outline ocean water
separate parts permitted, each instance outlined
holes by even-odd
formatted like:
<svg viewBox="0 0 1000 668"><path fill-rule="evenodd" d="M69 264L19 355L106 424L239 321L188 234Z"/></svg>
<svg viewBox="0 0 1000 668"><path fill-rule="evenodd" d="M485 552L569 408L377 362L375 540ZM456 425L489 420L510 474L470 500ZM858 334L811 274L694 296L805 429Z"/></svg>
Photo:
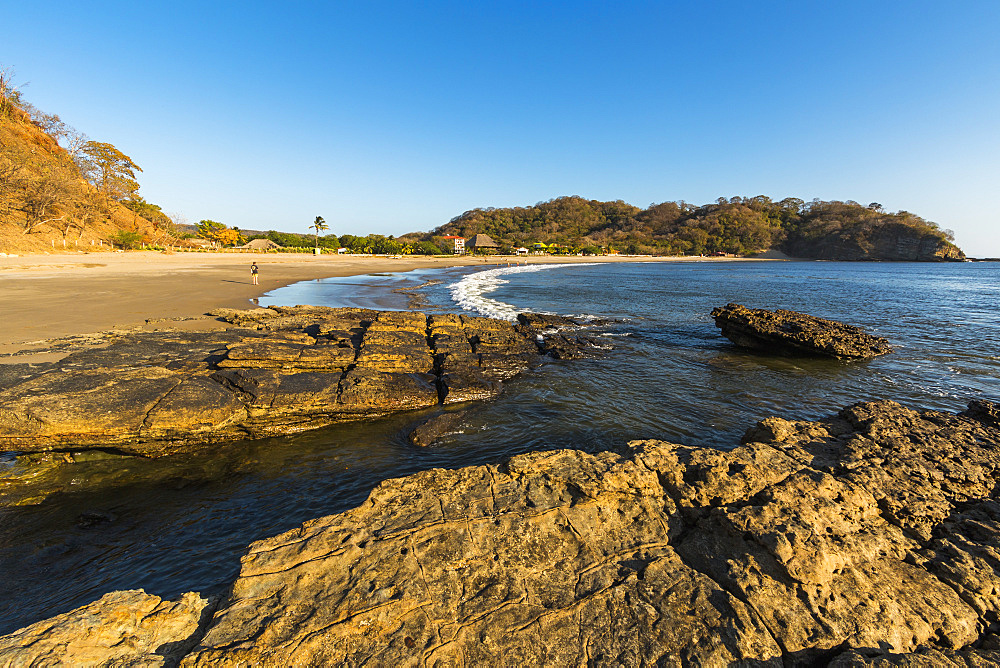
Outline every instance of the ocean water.
<svg viewBox="0 0 1000 668"><path fill-rule="evenodd" d="M238 571L238 560L249 542L293 528L303 521L356 506L379 481L433 467L453 467L498 461L524 451L570 447L593 451L618 448L631 439L659 438L697 446L733 448L747 428L768 415L814 420L861 400L892 399L913 407L959 411L973 398L1000 398L1000 263L892 264L814 262L630 263L459 268L308 281L272 291L260 304L309 304L474 313L510 319L523 310L615 320L592 331L605 347L591 359L552 362L514 380L496 401L449 408L464 411L462 428L431 448L414 448L405 439L410 428L435 410L340 426L290 438L230 444L207 455L91 462L64 468L58 482L64 491L39 505L0 509L0 634L70 609L117 589L139 588L169 598L187 591L222 592ZM866 362L771 357L739 350L722 337L708 314L729 301L755 307L797 310L858 325L891 341L895 352Z"/></svg>
<svg viewBox="0 0 1000 668"><path fill-rule="evenodd" d="M612 349L594 359L551 365L521 378L502 400L473 408L468 439L490 434L515 446L610 448L634 438L662 438L694 445L733 447L747 427L770 414L813 420L861 400L890 399L921 408L961 410L971 398L1000 395L1000 265L993 263L948 264L797 262L654 262L642 263L510 266L310 281L279 289L262 300L261 305L305 303L405 309L410 295L419 294L422 311L465 312L513 320L521 310L620 320L596 333ZM710 315L713 308L732 302L756 308L785 308L854 324L892 341L894 353L865 362L773 357L741 351L721 336Z"/></svg>

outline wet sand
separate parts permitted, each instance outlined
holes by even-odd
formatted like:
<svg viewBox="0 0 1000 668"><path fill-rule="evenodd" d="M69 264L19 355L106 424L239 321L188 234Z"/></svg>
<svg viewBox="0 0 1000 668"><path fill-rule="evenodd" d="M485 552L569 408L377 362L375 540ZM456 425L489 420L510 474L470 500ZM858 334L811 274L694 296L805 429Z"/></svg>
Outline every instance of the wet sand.
<svg viewBox="0 0 1000 668"><path fill-rule="evenodd" d="M519 261L528 263L654 261L701 259L715 261L734 258L571 257L487 258L406 256L399 258L377 256L229 253L186 253L132 252L9 256L0 256L0 362L27 361L10 355L45 348L49 340L119 329L153 330L174 328L201 329L226 326L203 314L219 307L252 308L252 300L275 288L308 279L467 265L478 266ZM259 285L253 286L248 266L255 261L260 268Z"/></svg>

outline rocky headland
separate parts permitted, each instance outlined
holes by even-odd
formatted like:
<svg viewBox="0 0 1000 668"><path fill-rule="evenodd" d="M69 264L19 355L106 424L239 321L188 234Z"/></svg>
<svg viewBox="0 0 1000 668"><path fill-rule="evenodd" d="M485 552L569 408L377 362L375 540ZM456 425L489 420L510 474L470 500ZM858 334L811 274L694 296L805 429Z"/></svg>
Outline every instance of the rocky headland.
<svg viewBox="0 0 1000 668"><path fill-rule="evenodd" d="M731 452L652 440L631 442L622 452L591 454L570 450L524 454L497 465L428 471L380 483L361 506L250 545L237 579L208 620L208 600L191 593L171 604L140 592L122 592L0 639L0 658L27 666L69 646L98 665L171 664L183 653L182 665L685 665L1000 666L1000 405L976 400L962 414L913 410L891 402L860 403L815 423L769 418L752 427ZM161 605L172 636L147 620Z"/></svg>
<svg viewBox="0 0 1000 668"><path fill-rule="evenodd" d="M843 226L847 229L837 230L838 225L831 225L829 230L818 224L816 229L792 233L782 246L784 250L795 257L844 261L902 261L935 262L964 261L966 257L963 251L942 234L940 230L924 225L915 225L904 217L884 216L880 219Z"/></svg>
<svg viewBox="0 0 1000 668"><path fill-rule="evenodd" d="M868 334L858 327L789 310L751 309L738 304L731 303L726 306L714 309L711 314L722 334L738 346L770 354L791 355L822 356L848 360L870 358L892 352L887 339Z"/></svg>
<svg viewBox="0 0 1000 668"><path fill-rule="evenodd" d="M153 458L207 443L285 435L346 421L375 417L395 412L493 398L501 391L503 382L551 357L574 358L595 344L589 337L564 331L574 321L550 316L523 316L519 324L479 317L301 306L245 310L225 309L213 313L234 326L225 331L197 332L175 331L111 335L102 346L72 353L55 365L6 365L0 372L0 450L25 452L99 450Z"/></svg>

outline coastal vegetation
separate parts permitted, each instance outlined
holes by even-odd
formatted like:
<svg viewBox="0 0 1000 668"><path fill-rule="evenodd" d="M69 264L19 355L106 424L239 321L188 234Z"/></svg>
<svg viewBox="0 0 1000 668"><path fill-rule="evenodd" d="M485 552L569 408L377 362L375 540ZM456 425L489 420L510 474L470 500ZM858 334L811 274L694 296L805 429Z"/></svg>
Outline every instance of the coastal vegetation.
<svg viewBox="0 0 1000 668"><path fill-rule="evenodd" d="M480 208L467 211L429 233L406 235L405 240L428 240L446 235L471 236L484 233L508 246L554 245L564 252L583 252L609 248L626 254L679 255L725 254L744 255L776 248L793 256L838 259L858 259L882 245L886 238L909 237L945 249L947 254L957 259L962 253L953 245L954 233L907 211L888 212L878 203L863 205L854 201L829 201L788 198L777 201L762 195L751 197L737 196L698 206L682 201L661 202L642 209L622 201L596 201L577 196L560 197L526 207Z"/></svg>
<svg viewBox="0 0 1000 668"><path fill-rule="evenodd" d="M243 238L238 229L230 228L223 223L211 220L200 220L196 227L199 236L204 239L223 246L231 246L242 242Z"/></svg>
<svg viewBox="0 0 1000 668"><path fill-rule="evenodd" d="M275 231L271 230L266 232L249 233L245 236L249 242L255 239L268 239L285 248L292 249L302 249L316 247L329 250L344 248L351 253L422 255L437 255L450 253L448 244L430 239L397 238L392 235L371 234L363 236L348 234L339 235L331 234L323 236L316 234L309 235ZM325 227L319 231L330 228L324 221Z"/></svg>

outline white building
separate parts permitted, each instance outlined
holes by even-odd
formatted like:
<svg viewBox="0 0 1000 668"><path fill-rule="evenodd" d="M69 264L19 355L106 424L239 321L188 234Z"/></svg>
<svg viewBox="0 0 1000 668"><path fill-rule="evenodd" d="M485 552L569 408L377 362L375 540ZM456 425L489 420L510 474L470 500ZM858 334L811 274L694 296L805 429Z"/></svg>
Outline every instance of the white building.
<svg viewBox="0 0 1000 668"><path fill-rule="evenodd" d="M460 236L450 235L441 238L452 240L454 241L454 254L465 254L465 238Z"/></svg>

